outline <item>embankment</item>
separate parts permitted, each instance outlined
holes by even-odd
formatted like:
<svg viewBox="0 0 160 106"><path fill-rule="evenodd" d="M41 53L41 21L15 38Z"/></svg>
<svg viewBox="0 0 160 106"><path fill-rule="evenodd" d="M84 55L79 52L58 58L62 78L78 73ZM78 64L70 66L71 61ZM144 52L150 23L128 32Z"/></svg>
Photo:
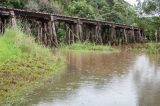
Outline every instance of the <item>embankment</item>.
<svg viewBox="0 0 160 106"><path fill-rule="evenodd" d="M50 76L52 76L60 71L65 62L63 56L60 55L62 54L53 54L51 50L51 49L44 47L43 46L36 43L35 42L34 38L25 34L20 30L17 28L18 29L7 28L5 32L0 38L0 104L7 102L11 104L17 101L23 101L23 96L29 88L29 92L30 91L32 87L30 87L39 83Z"/></svg>

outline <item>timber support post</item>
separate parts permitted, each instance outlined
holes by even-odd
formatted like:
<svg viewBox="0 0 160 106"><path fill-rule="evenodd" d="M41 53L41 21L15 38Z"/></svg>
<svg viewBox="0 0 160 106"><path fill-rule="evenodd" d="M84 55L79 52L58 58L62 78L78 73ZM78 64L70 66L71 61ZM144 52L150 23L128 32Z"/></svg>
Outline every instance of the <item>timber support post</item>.
<svg viewBox="0 0 160 106"><path fill-rule="evenodd" d="M115 37L116 33L115 26L113 23L111 26L111 44L112 46L115 42Z"/></svg>
<svg viewBox="0 0 160 106"><path fill-rule="evenodd" d="M142 41L142 37L140 29L138 29L138 39L139 39L138 43L141 43Z"/></svg>
<svg viewBox="0 0 160 106"><path fill-rule="evenodd" d="M75 38L76 36L74 32L75 32L75 25L74 24L70 24L70 28L71 36L71 43L75 43Z"/></svg>
<svg viewBox="0 0 160 106"><path fill-rule="evenodd" d="M80 19L77 20L76 29L76 34L80 41L82 41L82 34L83 36L82 27L82 21L81 23Z"/></svg>
<svg viewBox="0 0 160 106"><path fill-rule="evenodd" d="M95 31L96 41L96 43L98 43L102 44L103 43L102 38L102 34L101 36L102 32L101 34L102 28L102 27L100 23L98 22L96 26L96 31L95 29L96 33Z"/></svg>
<svg viewBox="0 0 160 106"><path fill-rule="evenodd" d="M124 40L124 44L127 44L128 43L128 39L126 31L126 28L123 28Z"/></svg>
<svg viewBox="0 0 160 106"><path fill-rule="evenodd" d="M144 32L144 29L141 29L141 33L143 38L143 43L147 42L147 38Z"/></svg>
<svg viewBox="0 0 160 106"><path fill-rule="evenodd" d="M93 43L94 42L96 42L96 33L95 26L92 26L90 25L86 33L87 33L87 36L89 36L89 40Z"/></svg>
<svg viewBox="0 0 160 106"><path fill-rule="evenodd" d="M3 31L3 24L1 16L0 19L0 35Z"/></svg>
<svg viewBox="0 0 160 106"><path fill-rule="evenodd" d="M50 18L49 25L50 29L49 27L49 31L51 39L51 47L56 46L54 47L58 47L57 34L56 34L55 21L54 16L51 16Z"/></svg>
<svg viewBox="0 0 160 106"><path fill-rule="evenodd" d="M111 31L109 26L107 26L106 33L105 32L106 39L106 43L109 44L110 40L110 31Z"/></svg>
<svg viewBox="0 0 160 106"><path fill-rule="evenodd" d="M131 33L131 41L132 43L136 43L135 35L135 31L133 27L132 26Z"/></svg>
<svg viewBox="0 0 160 106"><path fill-rule="evenodd" d="M17 27L16 18L14 11L10 11L10 19L11 25L14 29L15 28Z"/></svg>

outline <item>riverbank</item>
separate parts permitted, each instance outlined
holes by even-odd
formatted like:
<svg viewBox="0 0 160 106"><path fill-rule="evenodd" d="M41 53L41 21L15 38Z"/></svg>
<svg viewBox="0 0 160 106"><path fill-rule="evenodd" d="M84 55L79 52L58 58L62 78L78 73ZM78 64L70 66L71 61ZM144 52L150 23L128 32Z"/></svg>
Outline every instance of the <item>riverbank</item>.
<svg viewBox="0 0 160 106"><path fill-rule="evenodd" d="M75 43L68 45L63 46L62 49L63 50L80 51L78 52L94 52L92 51L96 52L100 52L111 53L119 52L120 50L116 48L114 48L110 46L106 45L100 45L92 43L85 42L83 43Z"/></svg>
<svg viewBox="0 0 160 106"><path fill-rule="evenodd" d="M99 52L103 53L101 52L106 53L117 53L121 51L122 50L126 50L132 52L143 52L151 54L159 54L160 52L160 43L153 42L145 43L130 44L126 45L114 46L104 45L100 45L92 43L84 42L85 43L81 43L77 42L79 43L75 43L68 45L63 45L61 46L61 50L80 52Z"/></svg>
<svg viewBox="0 0 160 106"><path fill-rule="evenodd" d="M33 85L37 85L42 81L57 73L61 70L64 65L64 58L60 55L62 54L53 54L51 50L50 49L37 44L32 37L29 36L25 34L20 30L19 29L15 29L9 28L11 29L6 29L6 31L4 35L0 37L0 88L0 105L4 102L9 102L7 103L12 104L17 101L19 102L23 101L23 97L22 96L27 92L25 92L29 87L29 91L31 90Z"/></svg>
<svg viewBox="0 0 160 106"><path fill-rule="evenodd" d="M131 48L131 52L132 51L144 52L151 55L159 55L160 53L160 43L152 42L147 42L149 43L139 44L135 44L134 47ZM129 48L128 46L127 48Z"/></svg>
<svg viewBox="0 0 160 106"><path fill-rule="evenodd" d="M150 42L151 43L147 43L147 51L152 54L159 54L160 52L160 43Z"/></svg>

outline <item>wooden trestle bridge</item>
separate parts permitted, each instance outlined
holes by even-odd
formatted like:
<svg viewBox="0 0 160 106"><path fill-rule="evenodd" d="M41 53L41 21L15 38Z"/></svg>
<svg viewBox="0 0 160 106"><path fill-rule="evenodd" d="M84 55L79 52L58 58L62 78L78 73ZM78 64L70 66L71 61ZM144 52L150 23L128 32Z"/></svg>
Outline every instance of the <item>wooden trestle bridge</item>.
<svg viewBox="0 0 160 106"><path fill-rule="evenodd" d="M66 43L68 44L76 42L85 42L85 41L97 43L102 44L106 44L117 45L122 44L137 43L141 43L145 42L146 38L144 31L142 28L131 26L124 24L120 24L112 22L102 21L90 19L75 17L59 15L51 14L47 13L35 12L17 9L15 9L0 7L0 33L4 33L6 26L10 25L14 27L16 27L17 24L17 20L21 20L22 22L26 22L28 23L22 25L22 26L25 30L29 29L36 38L36 40L40 41L46 45L53 47L58 47L57 34L56 32L60 25L63 25L66 33L65 40Z"/></svg>

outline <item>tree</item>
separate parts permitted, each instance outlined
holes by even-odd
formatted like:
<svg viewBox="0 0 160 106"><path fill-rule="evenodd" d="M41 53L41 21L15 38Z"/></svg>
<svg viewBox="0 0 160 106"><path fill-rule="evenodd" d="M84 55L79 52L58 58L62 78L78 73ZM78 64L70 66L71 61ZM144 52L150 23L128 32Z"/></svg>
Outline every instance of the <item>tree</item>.
<svg viewBox="0 0 160 106"><path fill-rule="evenodd" d="M139 9L141 13L141 17L137 20L137 22L139 26L144 28L146 31L146 35L147 33L148 38L155 38L156 40L158 39L154 37L158 37L158 34L160 37L160 1L158 0L144 0L144 2L140 2L140 0L136 0L142 5L138 5Z"/></svg>
<svg viewBox="0 0 160 106"><path fill-rule="evenodd" d="M0 2L0 6L10 7L14 8L25 9L35 11L47 12L52 13L61 13L61 9L60 9L59 5L51 0L3 0Z"/></svg>
<svg viewBox="0 0 160 106"><path fill-rule="evenodd" d="M160 16L160 0L146 0L144 1L142 7L143 5L143 9L146 14L156 15Z"/></svg>
<svg viewBox="0 0 160 106"><path fill-rule="evenodd" d="M28 0L2 0L0 3L1 6L10 7L12 7L23 8L27 1Z"/></svg>
<svg viewBox="0 0 160 106"><path fill-rule="evenodd" d="M110 8L108 4L105 0L87 0L87 3L91 5L93 7L95 8L93 8L96 14L96 19L101 20L107 20L108 19L108 15L106 15L110 12Z"/></svg>
<svg viewBox="0 0 160 106"><path fill-rule="evenodd" d="M69 15L72 15L84 18L90 18L95 19L96 17L95 13L92 6L87 4L88 3L84 0L82 1L75 1L69 5L67 10L68 10Z"/></svg>
<svg viewBox="0 0 160 106"><path fill-rule="evenodd" d="M137 17L137 15L133 7L134 6L132 6L126 2L121 0L114 0L114 2L112 4L110 12L108 12L108 17L109 15L108 21L113 21L119 23L124 23L130 25L134 25L135 21L135 20Z"/></svg>
<svg viewBox="0 0 160 106"><path fill-rule="evenodd" d="M160 0L145 0L143 3L143 9L146 14L148 14L152 15L152 19L154 23L154 26L156 31L155 32L155 36L160 36Z"/></svg>

